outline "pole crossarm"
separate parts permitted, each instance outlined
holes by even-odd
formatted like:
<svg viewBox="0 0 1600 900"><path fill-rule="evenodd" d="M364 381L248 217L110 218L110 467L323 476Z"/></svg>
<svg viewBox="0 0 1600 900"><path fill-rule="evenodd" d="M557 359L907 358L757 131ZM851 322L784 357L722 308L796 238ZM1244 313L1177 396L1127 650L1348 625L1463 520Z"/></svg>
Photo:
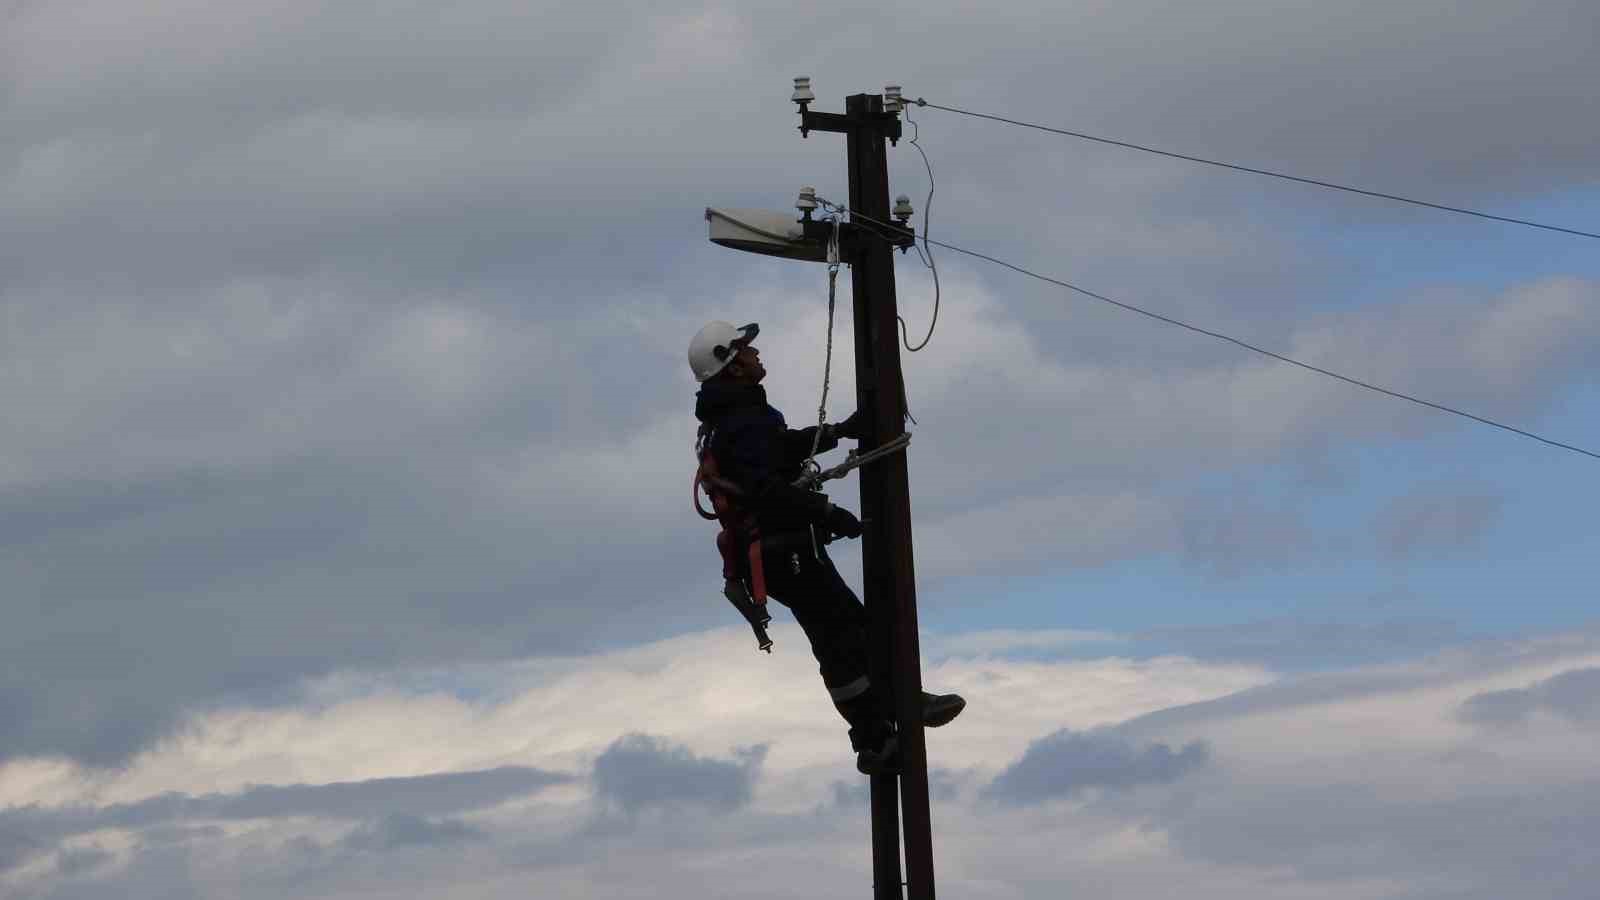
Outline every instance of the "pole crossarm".
<svg viewBox="0 0 1600 900"><path fill-rule="evenodd" d="M915 245L917 239L915 231L907 226L885 222L847 221L840 224L840 249L848 262L853 262L865 249L868 242L885 242L904 251ZM801 221L805 241L826 245L835 227L831 222L808 219Z"/></svg>
<svg viewBox="0 0 1600 900"><path fill-rule="evenodd" d="M812 111L807 104L802 103L800 108L801 122L799 129L804 137L812 130L847 134L864 128L871 128L880 132L895 145L901 135L901 123L897 114L884 111L868 112L860 116Z"/></svg>

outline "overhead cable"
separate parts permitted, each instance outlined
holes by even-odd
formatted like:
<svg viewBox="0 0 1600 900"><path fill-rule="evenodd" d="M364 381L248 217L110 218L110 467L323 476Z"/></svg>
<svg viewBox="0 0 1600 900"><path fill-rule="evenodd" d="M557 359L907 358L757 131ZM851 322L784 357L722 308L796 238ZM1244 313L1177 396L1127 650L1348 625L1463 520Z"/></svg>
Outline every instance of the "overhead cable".
<svg viewBox="0 0 1600 900"><path fill-rule="evenodd" d="M904 114L907 121L913 128L913 135L908 142L920 153L928 174L929 188L923 211L923 238L927 253L923 254L923 248L918 248L919 257L932 274L935 290L935 302L929 329L923 340L915 346L910 345L907 334L907 328L904 318L896 315L901 329L902 343L909 352L917 352L926 347L932 336L936 326L940 308L941 290L938 272L930 246L926 247L927 239L931 224L931 205L935 189L935 182L928 156L919 143L920 126L911 118L909 108Z"/></svg>
<svg viewBox="0 0 1600 900"><path fill-rule="evenodd" d="M1163 150L1129 142L983 113L937 104L920 98L904 102L967 116L995 121L1167 157L1382 199L1448 212L1599 240L1600 233L1591 232L1420 200L1394 194L1348 186L1326 181Z"/></svg>
<svg viewBox="0 0 1600 900"><path fill-rule="evenodd" d="M987 261L1035 279L1063 287L1080 294L1159 321L1226 342L1285 363L1362 388L1487 425L1555 447L1598 459L1600 454L1577 446L1550 439L1526 430L1354 378L1277 353L1222 333L1210 330L1103 295L1062 280L1041 274L990 255L951 244L930 239L930 243L952 251ZM894 227L854 210L849 210L852 216L880 226Z"/></svg>

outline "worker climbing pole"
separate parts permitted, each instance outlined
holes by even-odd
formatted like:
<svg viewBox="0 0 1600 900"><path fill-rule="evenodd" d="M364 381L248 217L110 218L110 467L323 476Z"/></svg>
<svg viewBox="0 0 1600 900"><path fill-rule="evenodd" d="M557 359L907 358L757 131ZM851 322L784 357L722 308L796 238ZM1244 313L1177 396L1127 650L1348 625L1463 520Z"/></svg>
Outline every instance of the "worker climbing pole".
<svg viewBox="0 0 1600 900"><path fill-rule="evenodd" d="M907 413L901 367L893 251L914 246L917 235L905 225L911 213L909 200L890 207L886 148L901 138L899 89L849 96L843 114L812 111L809 78L797 78L791 100L799 106L801 136L817 131L845 135L849 189L848 206L830 203L808 187L799 193L800 220L759 212L707 209L712 241L738 249L829 264L829 361L831 349L834 280L841 261L851 268L857 401L850 429L862 449L826 471L810 459L793 487L810 491L850 471L859 471L864 594L870 683L892 686L892 697L885 698L897 754L891 767L857 767L871 775L874 900L933 900L935 891L924 727L936 727L952 719L965 702L953 695L928 695L922 691L906 449L911 437L904 429ZM763 614L739 597L736 602L766 647ZM828 426L820 407L817 432L807 436L813 458ZM825 364L823 408L826 404L827 368Z"/></svg>

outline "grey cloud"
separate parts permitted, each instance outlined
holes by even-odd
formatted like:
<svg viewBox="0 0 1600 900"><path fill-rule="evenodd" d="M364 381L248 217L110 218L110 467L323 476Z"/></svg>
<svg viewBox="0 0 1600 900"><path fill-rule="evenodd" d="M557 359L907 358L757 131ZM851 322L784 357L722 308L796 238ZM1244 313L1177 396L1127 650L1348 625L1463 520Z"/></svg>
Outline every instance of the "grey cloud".
<svg viewBox="0 0 1600 900"><path fill-rule="evenodd" d="M180 801L176 807L190 818L246 819L306 815L333 818L366 818L390 815L444 814L485 807L571 779L567 776L524 767L511 766L485 770L315 785L261 786L231 795L208 795Z"/></svg>
<svg viewBox="0 0 1600 900"><path fill-rule="evenodd" d="M984 791L984 795L1005 804L1022 805L1075 796L1093 788L1124 790L1143 785L1169 784L1206 765L1211 753L1205 742L1189 742L1176 752L1166 743L1152 742L1141 747L1118 735L1107 733L1083 733L1063 730L1031 743L1021 758L999 774Z"/></svg>
<svg viewBox="0 0 1600 900"><path fill-rule="evenodd" d="M56 864L57 870L62 875L69 878L91 872L115 858L113 854L96 846L90 846L63 850L57 854Z"/></svg>
<svg viewBox="0 0 1600 900"><path fill-rule="evenodd" d="M1169 482L1206 470L1216 475L1237 465L1289 461L1334 445L1423 433L1442 424L1361 391L1286 371L1281 364L1228 355L1151 374L1079 362L1041 335L1037 345L1053 355L1028 363L1029 375L1006 376L983 371L980 377L940 384L939 405L963 424L919 451L913 474L918 486L937 486L936 496L918 505L939 529L936 559L1025 561L1067 558L1089 564L1131 553L1176 552L1221 574L1292 564L1319 554L1367 553L1368 539L1312 527L1325 505L1302 509L1250 495L1231 498L1216 490L1182 493ZM1522 420L1564 383L1592 364L1586 351L1600 335L1594 282L1551 278L1488 297L1439 299L1420 297L1373 315L1371 311L1309 314L1276 345L1309 360L1487 414ZM1423 500L1409 527L1427 536L1412 544L1417 550L1472 539L1495 521L1496 501ZM1067 444L1038 440L1040 423L1062 423ZM1305 502L1319 501L1319 492L1299 485L1294 493ZM1053 554L1047 551L1065 530L1075 538ZM919 379L934 376L911 372L907 389L917 397ZM1112 421L1116 429L1074 427L1074 423ZM1470 347L1499 347L1500 359ZM1092 520L1094 527L1075 527L1078 517ZM935 362L944 350L929 346Z"/></svg>
<svg viewBox="0 0 1600 900"><path fill-rule="evenodd" d="M1504 498L1492 495L1445 492L1412 493L1394 500L1377 517L1372 529L1381 547L1390 557L1407 558L1429 553L1447 553L1463 550L1475 544L1499 519L1504 506Z"/></svg>
<svg viewBox="0 0 1600 900"><path fill-rule="evenodd" d="M1570 670L1520 689L1511 689L1481 693L1468 698L1459 708L1459 716L1465 721L1481 725L1502 726L1521 723L1537 712L1547 712L1581 724L1600 725L1600 668L1580 668Z"/></svg>
<svg viewBox="0 0 1600 900"><path fill-rule="evenodd" d="M1370 624L1310 621L1298 619L1284 618L1215 626L1170 627L1146 630L1135 637L1198 659L1258 662L1290 670L1332 664L1365 663L1435 651L1460 643L1465 636L1453 622L1438 620L1389 620Z"/></svg>
<svg viewBox="0 0 1600 900"><path fill-rule="evenodd" d="M364 822L343 838L326 841L295 833L294 826L252 829L221 841L184 847L188 867L180 876L192 879L205 897L225 890L241 898L303 897L328 898L376 894L401 896L478 894L486 898L526 897L531 883L541 895L574 897L642 895L672 897L704 895L708 882L736 896L748 891L784 897L816 896L817 853L859 858L865 851L857 836L865 814L811 811L782 815L765 814L747 807L735 810L680 805L670 815L632 820L624 827L604 828L560 808L495 817L493 827L434 818L386 829L378 822ZM85 897L135 896L168 896L136 879L171 848L134 847L127 866L107 867L76 883L46 882L17 900L42 900L54 891L82 890ZM845 880L860 885L849 867L825 866L824 893L838 893ZM751 871L700 862L708 852L726 859L728 854L764 862ZM791 878L785 867L800 869Z"/></svg>
<svg viewBox="0 0 1600 900"><path fill-rule="evenodd" d="M206 825L200 826L171 824L173 825L157 825L140 829L139 836L141 845L147 847L189 844L226 837L228 831L219 825Z"/></svg>
<svg viewBox="0 0 1600 900"><path fill-rule="evenodd" d="M0 755L66 754L94 764L115 764L182 722L186 712L239 695L278 697L299 679L343 667L379 667L593 647L726 621L705 534L672 488L690 460L673 456L692 439L687 386L621 369L588 380L582 361L600 348L575 339L553 358L561 374L545 377L535 362L545 344L517 337L518 319L490 316L488 330L508 337L471 357L492 362L477 388L436 398L401 368L351 364L385 349L369 337L398 321L369 298L308 315L306 346L233 337L237 332L288 327L273 316L210 319L201 336L226 336L215 362L183 364L145 380L138 352L123 361L116 327L84 343L64 318L45 340L12 342L10 359L35 373L94 371L96 377L15 387L16 435L7 445L39 479L1 493L0 563L14 599L0 648L36 677L0 683ZM1166 388L1158 375L1139 383L1107 382L1107 391L1027 393L1009 406L956 394L940 399L944 410L970 427L919 450L914 478L940 488L922 506L940 551L918 555L941 565L1021 565L1063 556L1063 522L1091 532L1065 552L1082 565L1170 548L1173 510L1141 475L1161 459L1159 446L1234 444L1231 433L1189 428L1207 385ZM1100 428L1076 434L1070 455L1025 433L1052 416L1091 422L1142 405L1149 409L1117 437ZM995 505L1050 484L1087 479L1129 484L1129 494L1022 501L1030 538L1015 540L1016 511ZM1519 379L1554 379L1553 365L1589 338L1580 323L1532 349ZM682 435L617 453L653 416L683 409ZM134 333L153 359L171 340L188 340L179 310L154 314L161 327ZM1260 440L1262 455L1338 418L1306 425L1293 410ZM294 321L295 300L269 291L261 301ZM653 348L647 365L669 372L682 362ZM89 482L81 472L123 469L122 477ZM1272 529L1236 525L1222 533L1272 535ZM48 321L46 303L25 312L28 322ZM662 602L700 590L707 603ZM507 486L518 478L535 480L531 495ZM556 459L526 469L530 453ZM135 304L111 319L138 320ZM993 445L1016 449L996 460ZM398 349L402 360L425 346Z"/></svg>
<svg viewBox="0 0 1600 900"><path fill-rule="evenodd" d="M830 786L833 806L842 808L866 806L870 801L870 786L863 782L857 781L853 782L833 781Z"/></svg>
<svg viewBox="0 0 1600 900"><path fill-rule="evenodd" d="M332 2L147 8L104 2L19 6L0 37L0 348L3 608L0 757L56 755L112 766L217 703L283 699L299 680L343 667L378 668L590 649L727 621L706 534L685 523L680 488L693 428L681 346L698 322L740 304L755 318L790 322L821 299L819 271L709 248L698 213L706 204L787 207L799 183L842 189L840 141L795 136L787 79L809 69L825 106L884 81L875 47L894 45L914 17L923 50L895 63L909 92L1258 163L1493 204L1590 180L1600 117L1581 115L1594 11L1585 3L1359 5L1334 16L1230 2L1197 14L1128 3L1094 13L1047 3L969 16L955 7L686 6L643 15L615 4L400 6L376 18ZM1300 246L1284 221L1410 222L1409 213L1307 193L1243 193L1235 178L921 111L951 238L974 245L1033 223L1005 256L1223 327L1463 401L1530 416L1593 361L1592 284L1548 283L1532 296L1464 296L1327 317L1310 311L1348 284L1349 259L1321 244ZM959 563L1096 562L1172 550L1174 504L1149 491L1163 479L1401 433L1412 419L1245 363L1226 352L951 259L951 306L987 286L1006 300L992 320L1022 328L1068 377L1031 391L986 366L946 367L956 330L942 331L907 375L914 412L960 425L917 451L919 515L972 518L940 539ZM1010 513L984 509L1047 490L1068 506L1086 493L1129 501L1081 544L1057 533L997 546ZM1201 529L1194 558L1237 564L1222 536L1281 537L1249 509ZM812 395L820 339L782 363L795 414ZM897 188L921 197L920 163L903 141L892 158ZM903 269L910 324L928 311L926 277ZM1490 241L1501 233L1443 222L1441 240ZM456 315L476 321L490 337L462 342ZM1055 84L1096 84L1068 108ZM639 438L662 418L683 416L682 430ZM853 35L839 44L794 41L812 32ZM962 383L936 392L923 386L949 369ZM87 38L115 26L115 52ZM1538 46L1536 66L1505 48Z"/></svg>
<svg viewBox="0 0 1600 900"><path fill-rule="evenodd" d="M445 23L431 13L424 28L399 10L378 19L337 4L298 1L266 13L192 7L181 13L185 28L162 28L162 17L118 17L128 53L88 55L69 65L77 34L110 9L69 17L47 7L10 32L19 76L0 133L0 193L11 216L0 268L13 283L45 283L75 270L58 237L67 230L98 247L92 267L149 284L198 284L219 274L292 275L331 270L385 273L396 282L450 287L464 279L554 287L548 269L601 243L621 247L611 200L624 198L663 225L668 208L688 222L705 197L637 182L644 171L669 176L687 163L701 184L712 167L695 132L676 127L683 111L645 100L638 90L657 78L628 76L669 65L681 100L711 95L694 86L723 73L683 57L708 48L675 45L675 29L695 24L698 9L644 14L617 4L568 4L533 15L522 5L480 1ZM803 149L779 129L763 142L794 160ZM738 30L705 36L739 46ZM742 132L725 123L715 132L736 138ZM630 255L660 254L633 243Z"/></svg>
<svg viewBox="0 0 1600 900"><path fill-rule="evenodd" d="M1600 835L1594 785L1568 785L1557 789L1520 785L1510 788L1474 785L1475 777L1464 778L1461 789L1446 799L1421 799L1363 783L1262 783L1236 772L1186 796L1152 815L1180 854L1218 864L1292 870L1301 880L1332 885L1376 878L1406 885L1405 897L1486 900L1524 893L1561 900L1588 898L1600 869L1587 849Z"/></svg>
<svg viewBox="0 0 1600 900"><path fill-rule="evenodd" d="M765 755L765 746L742 752L739 759L728 761L698 757L685 748L648 735L634 734L618 739L595 761L593 779L596 792L600 800L630 814L652 809L670 809L687 806L729 811L741 808L750 802L753 784Z"/></svg>
<svg viewBox="0 0 1600 900"><path fill-rule="evenodd" d="M358 839L374 847L414 839L467 836L455 824L426 822L426 818L488 807L570 779L566 776L523 767L504 767L487 770L313 785L275 785L252 787L238 793L193 796L179 793L163 794L133 803L99 807L13 807L0 812L0 872L68 837L103 829L165 830L185 822L210 820L237 821L303 816L342 820L375 820ZM185 831L175 838L180 844L194 835ZM170 842L158 834L155 843Z"/></svg>
<svg viewBox="0 0 1600 900"><path fill-rule="evenodd" d="M673 604L672 615L634 616L630 607L659 604L663 570L685 583L707 553L698 533L681 530L663 546L641 546L643 535L624 536L604 547L584 540L588 529L555 533L471 484L410 480L388 465L313 458L250 472L209 471L136 482L35 489L18 496L19 515L8 518L0 557L12 594L35 601L12 608L0 644L13 666L0 686L0 756L66 754L91 764L116 764L181 723L186 712L221 702L284 700L299 679L339 668L439 663L573 649L648 637L674 622L703 625L726 621L715 604ZM613 574L633 583L610 585L612 612L602 615L568 597L583 597L597 561L616 553L641 563Z"/></svg>
<svg viewBox="0 0 1600 900"><path fill-rule="evenodd" d="M27 818L11 815L0 815L0 872L4 872L20 864L47 847L42 836L36 833L31 822Z"/></svg>
<svg viewBox="0 0 1600 900"><path fill-rule="evenodd" d="M207 883L195 870L196 856L189 847L161 847L135 850L126 866L101 869L101 876L48 882L31 890L25 888L17 900L125 900L129 898L161 898L165 900L202 900L213 895L207 888Z"/></svg>
<svg viewBox="0 0 1600 900"><path fill-rule="evenodd" d="M1406 666L1296 676L1212 700L1174 707L1140 716L1116 726L1113 731L1131 739L1159 735L1205 723L1304 706L1352 700L1462 681L1520 668L1588 656L1600 648L1594 628L1547 638L1518 640L1484 640L1444 650Z"/></svg>
<svg viewBox="0 0 1600 900"><path fill-rule="evenodd" d="M982 28L951 18L926 37L932 42L967 37L971 63L998 64L987 39L1021 30L1050 37L1028 47L1059 49L1063 73L1086 82L1098 66L1118 69L1117 86L1094 97L1072 99L1078 116L1119 132L1129 140L1185 137L1188 152L1248 151L1257 164L1290 159L1320 168L1328 178L1401 165L1405 179L1466 186L1471 173L1488 174L1491 158L1514 151L1524 134L1485 135L1472 123L1487 110L1520 104L1516 117L1542 118L1584 102L1565 81L1591 68L1586 42L1568 29L1594 30L1596 12L1575 0L1537 4L1537 14L1524 17L1488 2L1450 3L1434 0L1400 8L1364 0L1344 5L1332 16L1249 2L1227 2L1200 10L1136 3L1088 15L1075 8L1021 4L997 14ZM1587 171L1594 158L1578 144L1590 124L1558 124L1550 145L1552 161L1568 171ZM1066 103L1046 82L1017 82L1012 102L1029 109L1057 110ZM1160 47L1140 67L1121 68L1137 47ZM1519 170L1513 183L1542 182L1553 174ZM934 96L934 84L907 78L907 91ZM1495 71L1496 78L1451 82L1469 71ZM1118 107L1119 99L1142 97L1149 108ZM1429 156L1423 146L1455 149ZM1146 130L1137 137L1126 130L1135 123ZM1546 69L1539 51L1551 53Z"/></svg>
<svg viewBox="0 0 1600 900"><path fill-rule="evenodd" d="M1279 567L1314 552L1319 543L1300 511L1285 507L1274 508L1250 497L1248 491L1231 491L1193 500L1186 504L1177 527L1184 552L1188 559L1223 577L1233 577L1264 567Z"/></svg>
<svg viewBox="0 0 1600 900"><path fill-rule="evenodd" d="M633 260L680 254L674 242L629 240L614 233L630 216L641 230L678 233L710 195L772 203L795 186L771 187L774 172L837 172L837 152L792 135L786 83L795 66L815 67L827 105L882 78L848 47L792 47L792 34L844 23L838 10L751 3L735 9L680 7L642 16L624 4L559 4L533 15L517 4L484 1L422 28L400 10L376 20L336 4L297 1L264 14L190 6L177 29L154 17L124 17L124 53L72 55L98 16L69 16L46 5L10 31L15 86L5 109L17 219L1 270L31 281L89 266L164 281L210 270L290 273L349 267L439 284L462 278L548 279L548 270L612 259L596 280L630 269L647 283L660 273ZM1510 16L1491 2L1447 5L1434 0L1401 14L1372 3L1329 18L1237 1L1211 10L1232 29L1137 2L1086 16L1076 9L1026 4L979 28L960 14L931 19L914 3L848 22L866 40L888 41L912 14L921 17L926 58L901 60L902 81L932 98L983 106L964 86L988 85L988 101L1156 143L1337 177L1391 180L1481 196L1501 185L1539 191L1592 177L1593 117L1571 115L1588 58L1583 26L1594 14L1573 2L1545 3ZM1150 161L924 111L952 197L984 224L999 225L1013 206L1056 220L1064 214L1039 204L1039 179L1062 180L1078 170L1074 210L1085 225L1113 211L1121 231L1152 231L1137 215L1152 205L1194 224L1196 197L1211 195L1206 214L1237 207L1238 176L1208 172L1140 179ZM1343 204L1288 188L1283 202L1330 206L1347 216L1394 217L1388 206ZM1067 110L1049 84L1101 83ZM1540 65L1514 65L1506 46L1538 46ZM58 235L67 230L99 251L70 258ZM1485 109L1524 128L1482 129ZM1156 53L1115 53L1131 33ZM1528 164L1525 134L1541 134L1539 164ZM997 151L1030 164L994 166ZM726 91L731 80L771 90ZM1492 59L1493 83L1474 79Z"/></svg>
<svg viewBox="0 0 1600 900"><path fill-rule="evenodd" d="M345 848L360 851L382 851L413 847L439 847L484 840L486 836L483 830L456 820L433 820L413 815L391 814L359 828L340 841Z"/></svg>

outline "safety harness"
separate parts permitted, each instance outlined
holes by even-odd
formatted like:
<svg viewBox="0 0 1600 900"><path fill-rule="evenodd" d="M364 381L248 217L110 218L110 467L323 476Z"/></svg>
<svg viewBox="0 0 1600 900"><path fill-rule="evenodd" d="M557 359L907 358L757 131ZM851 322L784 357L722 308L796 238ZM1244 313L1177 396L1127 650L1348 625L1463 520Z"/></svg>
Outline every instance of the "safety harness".
<svg viewBox="0 0 1600 900"><path fill-rule="evenodd" d="M716 545L723 562L724 595L750 625L758 641L758 649L770 653L773 643L765 629L772 619L766 608L767 590L763 561L762 537L754 511L747 507L745 490L721 474L716 458L711 449L715 429L708 423L701 426L696 444L698 463L692 482L693 503L696 512L704 519L717 522L722 526L716 537ZM849 451L846 461L828 469L821 469L812 458L806 461L793 486L816 491L827 481L841 478L855 469L907 448L912 434L906 432L869 451ZM702 490L711 501L711 510L706 509L701 502Z"/></svg>
<svg viewBox="0 0 1600 900"><path fill-rule="evenodd" d="M699 461L693 480L693 501L696 512L704 519L717 521L722 526L716 537L716 545L723 562L724 595L750 625L758 641L758 649L770 654L773 643L765 628L772 619L766 608L767 592L763 563L761 534L754 512L744 504L745 493L737 484L722 476L711 448L713 431L709 425L702 425L695 450ZM701 490L711 499L712 509L708 511L701 504ZM741 571L748 570L748 584Z"/></svg>

